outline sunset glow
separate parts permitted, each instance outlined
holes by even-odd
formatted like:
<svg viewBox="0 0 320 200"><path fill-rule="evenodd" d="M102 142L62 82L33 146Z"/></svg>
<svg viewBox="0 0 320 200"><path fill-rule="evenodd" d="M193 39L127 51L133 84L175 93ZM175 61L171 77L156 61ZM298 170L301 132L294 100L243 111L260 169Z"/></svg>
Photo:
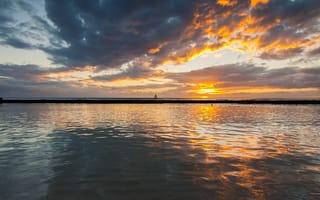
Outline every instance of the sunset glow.
<svg viewBox="0 0 320 200"><path fill-rule="evenodd" d="M9 1L0 8L1 31L0 56L0 86L3 96L44 96L145 97L149 97L158 92L161 97L175 97L192 98L196 96L205 96L209 98L254 98L304 98L309 99L320 98L320 33L320 2L315 0L288 0L284 1L266 0L231 0L201 1L194 0L178 1L161 1L148 4L142 2L133 7L129 1L99 1L100 3L87 1L85 9L82 3L75 1L70 3L45 0L40 4L29 2Z"/></svg>

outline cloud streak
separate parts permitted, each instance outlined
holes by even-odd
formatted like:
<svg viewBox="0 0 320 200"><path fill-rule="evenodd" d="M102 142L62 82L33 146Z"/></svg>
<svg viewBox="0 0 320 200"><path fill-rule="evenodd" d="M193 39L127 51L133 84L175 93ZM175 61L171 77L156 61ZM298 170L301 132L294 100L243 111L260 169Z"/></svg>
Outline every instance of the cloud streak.
<svg viewBox="0 0 320 200"><path fill-rule="evenodd" d="M161 93L170 97L176 97L176 95L183 97L205 95L209 95L213 97L223 96L240 93L254 93L257 95L265 93L288 92L308 92L316 97L320 95L320 67L311 68L289 67L274 69L242 63L208 67L203 69L180 73L166 73L160 70L155 71L148 68L144 68L133 66L115 74L105 75L100 75L93 67L69 69L65 68L45 70L37 66L20 66L0 65L0 84L4 91L8 91L4 94L11 94L10 90L15 89L17 93L25 94L31 91L30 94L38 94L35 96L41 96L41 94L55 94L62 96L61 94L72 94L77 97L86 91L90 94L96 91L96 95L111 95L115 93L118 95L141 95L145 94L150 96L154 93ZM74 76L81 71L86 73L90 72L90 75L82 76Z"/></svg>
<svg viewBox="0 0 320 200"><path fill-rule="evenodd" d="M256 66L252 64L230 64L228 65L216 66L184 73L171 73L166 76L181 83L200 84L214 84L218 88L224 89L222 88L251 87L259 87L282 88L286 89L293 88L315 88L320 89L320 68L308 68L290 67L275 69L269 69L266 67Z"/></svg>

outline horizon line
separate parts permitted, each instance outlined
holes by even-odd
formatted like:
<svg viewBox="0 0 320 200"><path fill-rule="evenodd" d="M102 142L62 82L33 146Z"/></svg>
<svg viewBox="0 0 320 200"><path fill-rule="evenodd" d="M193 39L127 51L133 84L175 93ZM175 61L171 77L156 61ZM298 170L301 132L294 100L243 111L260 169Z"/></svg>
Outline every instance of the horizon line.
<svg viewBox="0 0 320 200"><path fill-rule="evenodd" d="M198 104L202 103L211 104L223 103L246 104L320 104L320 99L245 99L241 100L223 99L209 99L175 98L34 98L24 99L20 98L12 99L0 98L0 103L84 103L115 104L152 104L175 103L180 104L191 103Z"/></svg>

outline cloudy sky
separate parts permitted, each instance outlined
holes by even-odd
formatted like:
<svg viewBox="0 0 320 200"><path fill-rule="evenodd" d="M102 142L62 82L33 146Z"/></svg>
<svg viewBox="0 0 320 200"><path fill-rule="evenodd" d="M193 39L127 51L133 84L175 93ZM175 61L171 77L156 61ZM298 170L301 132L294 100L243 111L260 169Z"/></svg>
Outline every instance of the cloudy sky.
<svg viewBox="0 0 320 200"><path fill-rule="evenodd" d="M152 97L156 93L161 97L207 98L220 99L276 98L297 98L316 99L320 98L320 0L314 0L101 0L0 0L0 96L5 97Z"/></svg>

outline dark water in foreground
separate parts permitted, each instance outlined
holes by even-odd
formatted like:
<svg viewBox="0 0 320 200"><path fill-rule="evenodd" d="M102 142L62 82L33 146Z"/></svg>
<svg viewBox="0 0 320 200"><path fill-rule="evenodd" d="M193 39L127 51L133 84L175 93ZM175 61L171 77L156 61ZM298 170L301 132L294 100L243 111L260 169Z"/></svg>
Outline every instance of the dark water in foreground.
<svg viewBox="0 0 320 200"><path fill-rule="evenodd" d="M0 109L0 200L64 199L68 200L125 199L249 199L320 199L320 106L250 105L194 105L188 104L132 105L45 104L1 104Z"/></svg>

